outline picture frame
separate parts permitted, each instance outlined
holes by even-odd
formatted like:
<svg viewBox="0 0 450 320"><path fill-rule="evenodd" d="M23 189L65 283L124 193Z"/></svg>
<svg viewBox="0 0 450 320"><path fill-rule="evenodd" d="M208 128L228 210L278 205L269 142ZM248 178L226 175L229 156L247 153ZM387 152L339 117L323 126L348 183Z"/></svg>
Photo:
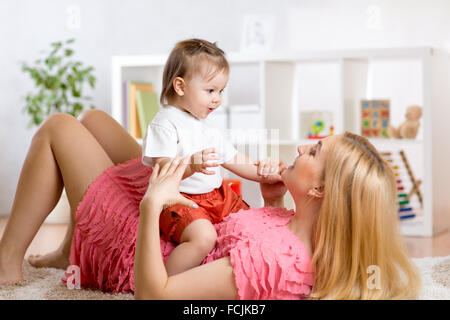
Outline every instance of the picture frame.
<svg viewBox="0 0 450 320"><path fill-rule="evenodd" d="M244 17L242 38L241 45L241 51L250 53L255 52L265 52L270 51L273 47L274 34L274 30L275 24L273 15L268 14L257 14L253 15L245 15Z"/></svg>

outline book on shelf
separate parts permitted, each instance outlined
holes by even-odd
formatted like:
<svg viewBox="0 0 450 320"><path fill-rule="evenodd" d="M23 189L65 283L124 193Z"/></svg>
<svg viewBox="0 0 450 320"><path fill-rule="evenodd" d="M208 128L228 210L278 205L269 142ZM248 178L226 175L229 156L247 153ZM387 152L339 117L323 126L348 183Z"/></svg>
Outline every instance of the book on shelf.
<svg viewBox="0 0 450 320"><path fill-rule="evenodd" d="M126 114L126 117L124 117L124 123L126 128L131 135L136 138L143 138L142 132L147 128L141 128L137 107L136 98L136 93L139 91L154 92L154 88L151 83L127 81L124 87L124 92L126 104L124 104L124 114Z"/></svg>
<svg viewBox="0 0 450 320"><path fill-rule="evenodd" d="M144 137L146 132L146 130L149 124L155 116L159 109L158 98L156 92L152 91L136 90L136 101L137 111L141 133L141 136Z"/></svg>
<svg viewBox="0 0 450 320"><path fill-rule="evenodd" d="M129 130L128 119L128 108L129 102L128 104L129 98L128 90L129 84L127 81L123 82L123 93L122 104L123 108L122 113L122 122L123 126L127 131Z"/></svg>

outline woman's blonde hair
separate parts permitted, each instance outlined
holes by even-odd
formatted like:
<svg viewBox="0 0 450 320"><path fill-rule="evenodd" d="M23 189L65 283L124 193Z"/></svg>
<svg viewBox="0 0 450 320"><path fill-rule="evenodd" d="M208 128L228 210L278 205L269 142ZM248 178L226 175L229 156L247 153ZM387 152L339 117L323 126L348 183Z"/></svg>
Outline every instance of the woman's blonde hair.
<svg viewBox="0 0 450 320"><path fill-rule="evenodd" d="M382 159L377 151L366 138L346 132L329 149L324 172L324 197L314 232L312 265L315 273L315 281L310 298L315 299L404 299L415 298L420 288L420 278L416 269L409 258L399 232L396 184L393 172L387 162Z"/></svg>
<svg viewBox="0 0 450 320"><path fill-rule="evenodd" d="M210 79L220 72L229 72L229 65L225 55L224 51L217 47L216 43L212 43L208 41L200 39L189 39L177 43L171 52L165 65L163 73L162 87L160 99L160 104L164 106L171 102L176 95L173 85L173 80L177 77L188 79L194 75L201 73L205 78Z"/></svg>

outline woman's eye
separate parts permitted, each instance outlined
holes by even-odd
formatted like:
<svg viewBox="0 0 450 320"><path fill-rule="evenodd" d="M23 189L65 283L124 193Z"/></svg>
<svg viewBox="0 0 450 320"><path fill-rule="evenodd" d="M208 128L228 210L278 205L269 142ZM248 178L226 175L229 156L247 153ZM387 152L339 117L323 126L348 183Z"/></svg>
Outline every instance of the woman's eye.
<svg viewBox="0 0 450 320"><path fill-rule="evenodd" d="M313 155L314 156L316 151L315 148L312 148L309 153L309 155Z"/></svg>

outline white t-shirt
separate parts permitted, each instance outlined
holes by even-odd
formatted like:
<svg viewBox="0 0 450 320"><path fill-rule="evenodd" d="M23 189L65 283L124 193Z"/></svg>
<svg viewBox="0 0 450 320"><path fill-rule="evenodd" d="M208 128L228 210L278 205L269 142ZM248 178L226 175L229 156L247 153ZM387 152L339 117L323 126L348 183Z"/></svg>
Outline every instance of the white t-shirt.
<svg viewBox="0 0 450 320"><path fill-rule="evenodd" d="M182 157L189 156L204 149L214 147L219 155L220 159L219 163L223 163L233 159L237 152L233 145L227 141L220 131L207 125L205 120L201 120L196 118L187 112L172 106L167 106L160 109L148 127L143 143L143 156L142 161L144 165L153 165L151 157L165 157L174 158L177 154ZM219 167L208 167L207 170L216 172L213 176L197 172L180 182L180 192L195 194L207 193L221 186L222 182L222 178Z"/></svg>

